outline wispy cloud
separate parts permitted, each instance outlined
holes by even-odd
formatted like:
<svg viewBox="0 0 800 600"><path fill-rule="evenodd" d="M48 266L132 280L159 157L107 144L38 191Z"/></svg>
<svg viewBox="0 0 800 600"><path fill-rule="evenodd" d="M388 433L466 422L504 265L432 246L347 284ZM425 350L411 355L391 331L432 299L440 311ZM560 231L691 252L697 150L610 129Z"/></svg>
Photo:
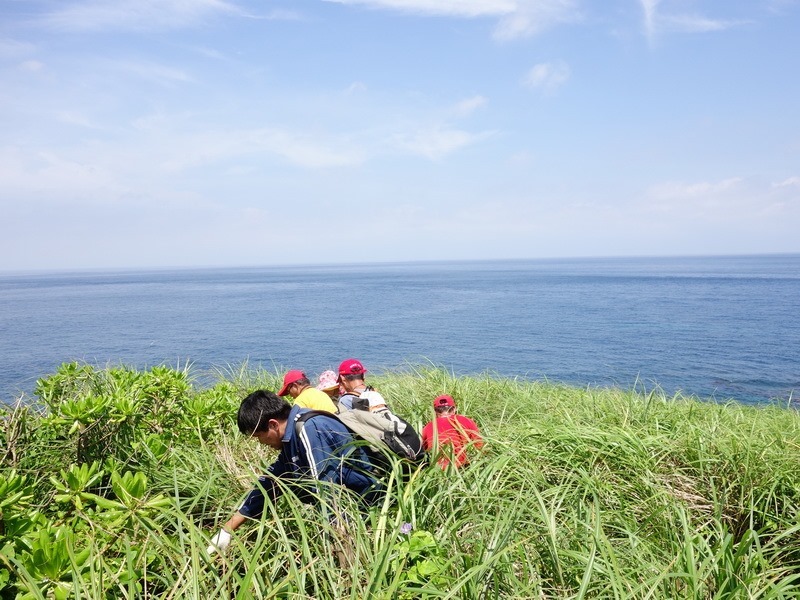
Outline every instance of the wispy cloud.
<svg viewBox="0 0 800 600"><path fill-rule="evenodd" d="M746 21L709 18L698 14L665 14L658 10L663 0L639 0L643 13L643 26L644 32L650 44L654 44L657 37L661 32L688 33L702 33L720 31L743 24Z"/></svg>
<svg viewBox="0 0 800 600"><path fill-rule="evenodd" d="M726 30L739 25L745 24L747 21L735 20L713 19L698 15L668 15L661 18L659 21L661 28L668 31L684 33L700 33Z"/></svg>
<svg viewBox="0 0 800 600"><path fill-rule="evenodd" d="M741 184L742 180L740 177L735 177L716 182L697 182L693 183L673 182L668 182L655 185L650 190L650 195L655 198L663 200L695 200L701 198L705 198L725 192L731 191Z"/></svg>
<svg viewBox="0 0 800 600"><path fill-rule="evenodd" d="M326 0L324 1L348 5L360 5L372 8L387 9L419 14L442 15L461 17L500 16L515 12L520 2L516 0L377 0Z"/></svg>
<svg viewBox="0 0 800 600"><path fill-rule="evenodd" d="M768 11L769 10L774 13L781 14L786 10L798 4L798 0L767 0Z"/></svg>
<svg viewBox="0 0 800 600"><path fill-rule="evenodd" d="M795 187L800 188L800 177L794 176L786 179L780 182L773 183L772 186L774 188L778 188Z"/></svg>
<svg viewBox="0 0 800 600"><path fill-rule="evenodd" d="M643 10L644 26L645 33L648 39L652 42L656 32L656 9L661 0L640 0L641 5Z"/></svg>
<svg viewBox="0 0 800 600"><path fill-rule="evenodd" d="M45 65L41 61L35 60L26 60L19 64L18 68L23 71L34 72L41 71Z"/></svg>
<svg viewBox="0 0 800 600"><path fill-rule="evenodd" d="M164 65L157 63L142 61L121 61L113 63L114 71L121 71L140 78L163 85L172 85L178 83L189 83L195 80L193 77L183 70Z"/></svg>
<svg viewBox="0 0 800 600"><path fill-rule="evenodd" d="M752 225L753 220L782 218L787 222L795 222L800 214L800 197L796 194L800 184L800 177L791 177L779 183L768 183L762 180L735 177L717 181L706 181L690 183L676 182L666 182L651 187L647 193L647 201L642 207L648 212L656 213L661 217L679 218L685 220L699 219L705 222L737 222L744 226Z"/></svg>
<svg viewBox="0 0 800 600"><path fill-rule="evenodd" d="M95 161L84 161L79 158L65 157L56 152L48 151L31 154L16 147L0 147L0 186L13 193L8 195L9 203L16 202L11 198L17 193L28 197L40 195L50 202L67 204L74 203L79 199L81 203L101 202L104 194L124 192L123 188L118 184L116 174Z"/></svg>
<svg viewBox="0 0 800 600"><path fill-rule="evenodd" d="M244 158L276 156L281 157L296 166L313 169L354 166L366 160L358 145L346 139L334 136L321 136L278 128L260 128L251 130L213 131L185 136L171 134L169 146L162 151L170 158L163 163L167 169L177 171L205 165L218 165L226 161Z"/></svg>
<svg viewBox="0 0 800 600"><path fill-rule="evenodd" d="M275 9L263 15L247 14L248 18L253 18L266 20L287 21L298 21L303 19L301 13L294 11L282 9Z"/></svg>
<svg viewBox="0 0 800 600"><path fill-rule="evenodd" d="M548 63L539 63L530 69L523 79L523 84L532 89L541 90L549 93L553 92L567 82L571 75L571 71L568 65L562 61L557 61Z"/></svg>
<svg viewBox="0 0 800 600"><path fill-rule="evenodd" d="M475 134L462 130L444 127L434 127L427 130L419 130L410 134L401 134L395 135L393 141L396 146L414 154L422 156L432 160L439 160L456 151L489 137L492 133L488 132Z"/></svg>
<svg viewBox="0 0 800 600"><path fill-rule="evenodd" d="M521 0L516 2L515 11L501 18L494 32L494 37L499 40L504 41L533 36L557 25L579 21L582 16L576 0Z"/></svg>
<svg viewBox="0 0 800 600"><path fill-rule="evenodd" d="M37 49L34 45L28 42L22 42L14 39L6 38L0 38L0 58L11 59L18 58L32 54Z"/></svg>
<svg viewBox="0 0 800 600"><path fill-rule="evenodd" d="M55 117L58 122L70 125L74 125L90 129L101 129L86 116L87 115L72 111L62 110L57 112Z"/></svg>
<svg viewBox="0 0 800 600"><path fill-rule="evenodd" d="M245 171L252 165L295 166L304 169L322 169L354 166L362 163L366 158L359 146L348 139L334 136L322 136L276 128L194 131L190 133L169 130L169 122L157 119L143 125L121 145L96 139L86 143L61 147L45 151L13 146L0 146L0 188L8 192L0 196L0 205L17 205L20 197L26 197L28 204L37 202L81 205L104 204L110 202L139 204L141 197L161 198L161 190L181 189L173 182L184 181L189 188L196 186L192 181L209 173ZM93 128L87 117L75 114L58 114L59 122Z"/></svg>
<svg viewBox="0 0 800 600"><path fill-rule="evenodd" d="M359 81L354 81L345 89L344 93L347 95L353 95L361 93L366 92L368 88L363 82Z"/></svg>
<svg viewBox="0 0 800 600"><path fill-rule="evenodd" d="M209 18L223 14L242 14L238 7L222 0L83 0L63 7L46 15L43 21L46 26L56 29L70 31L95 31L132 30L136 31L173 29L193 26Z"/></svg>
<svg viewBox="0 0 800 600"><path fill-rule="evenodd" d="M477 110L487 105L488 101L486 98L480 95L477 95L458 102L453 108L453 112L456 117L466 117L473 113Z"/></svg>
<svg viewBox="0 0 800 600"><path fill-rule="evenodd" d="M450 16L460 18L498 18L498 23L493 34L496 39L505 41L535 35L557 24L575 21L580 18L577 0L324 0L341 4L366 6L370 8L391 10L423 15Z"/></svg>
<svg viewBox="0 0 800 600"><path fill-rule="evenodd" d="M319 168L342 167L358 165L364 161L364 157L359 150L346 140L338 139L327 141L317 139L313 136L288 132L272 130L264 130L255 136L256 144L265 150L284 157L296 165L311 168Z"/></svg>

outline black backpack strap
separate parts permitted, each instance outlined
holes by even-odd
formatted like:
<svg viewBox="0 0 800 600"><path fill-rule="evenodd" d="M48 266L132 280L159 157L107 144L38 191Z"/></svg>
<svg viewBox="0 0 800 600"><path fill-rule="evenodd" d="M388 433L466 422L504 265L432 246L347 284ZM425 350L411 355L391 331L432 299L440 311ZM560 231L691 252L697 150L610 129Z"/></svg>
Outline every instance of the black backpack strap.
<svg viewBox="0 0 800 600"><path fill-rule="evenodd" d="M321 415L331 419L335 420L344 426L347 431L352 435L355 436L354 432L334 414L327 411L312 409L301 413L300 413L295 417L294 424L296 435L300 435L306 421L314 417ZM351 450L346 454L349 454L353 451Z"/></svg>
<svg viewBox="0 0 800 600"><path fill-rule="evenodd" d="M316 416L323 415L333 419L341 423L341 421L335 414L322 410L313 409L300 413L296 416L294 421L295 425L295 430L299 432L306 421Z"/></svg>

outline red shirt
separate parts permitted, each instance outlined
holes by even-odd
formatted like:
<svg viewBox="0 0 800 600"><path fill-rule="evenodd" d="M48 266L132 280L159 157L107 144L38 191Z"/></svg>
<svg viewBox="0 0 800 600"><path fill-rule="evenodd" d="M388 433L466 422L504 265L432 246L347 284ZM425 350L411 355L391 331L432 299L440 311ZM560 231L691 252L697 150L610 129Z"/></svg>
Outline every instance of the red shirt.
<svg viewBox="0 0 800 600"><path fill-rule="evenodd" d="M456 464L458 468L469 461L466 455L466 446L472 445L479 449L483 444L476 422L462 415L454 414L439 417L425 425L422 431L422 439L425 450L435 450L444 446L448 444L452 446L452 453ZM441 456L437 462L444 469L450 461L448 456Z"/></svg>

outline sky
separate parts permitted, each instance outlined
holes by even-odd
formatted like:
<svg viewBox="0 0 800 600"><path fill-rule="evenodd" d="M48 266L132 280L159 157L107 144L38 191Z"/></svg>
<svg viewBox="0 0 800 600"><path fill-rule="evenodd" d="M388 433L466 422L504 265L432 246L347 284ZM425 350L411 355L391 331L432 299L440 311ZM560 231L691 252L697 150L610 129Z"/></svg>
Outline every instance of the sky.
<svg viewBox="0 0 800 600"><path fill-rule="evenodd" d="M800 245L800 0L0 0L0 271L205 267L489 259L797 253Z"/></svg>

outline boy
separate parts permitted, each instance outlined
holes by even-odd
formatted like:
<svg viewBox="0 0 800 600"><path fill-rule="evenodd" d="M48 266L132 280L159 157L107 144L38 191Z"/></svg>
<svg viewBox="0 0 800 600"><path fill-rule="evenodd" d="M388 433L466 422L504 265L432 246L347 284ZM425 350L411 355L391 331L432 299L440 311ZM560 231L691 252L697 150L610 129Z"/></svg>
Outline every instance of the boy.
<svg viewBox="0 0 800 600"><path fill-rule="evenodd" d="M362 446L355 444L351 433L337 418L321 413L308 418L299 433L295 426L296 420L309 409L291 405L272 392L259 390L247 396L241 403L237 417L239 431L279 451L279 455L233 516L226 522L221 531L213 537L207 552L223 551L229 546L233 532L247 520L259 518L264 508L265 498L274 503L281 494L281 488L275 481L279 479L291 485L295 481L298 495L302 501L312 503L318 498L320 486L313 485L315 481L337 483L357 493L369 504L376 500L378 491L376 481L371 473L372 467Z"/></svg>

